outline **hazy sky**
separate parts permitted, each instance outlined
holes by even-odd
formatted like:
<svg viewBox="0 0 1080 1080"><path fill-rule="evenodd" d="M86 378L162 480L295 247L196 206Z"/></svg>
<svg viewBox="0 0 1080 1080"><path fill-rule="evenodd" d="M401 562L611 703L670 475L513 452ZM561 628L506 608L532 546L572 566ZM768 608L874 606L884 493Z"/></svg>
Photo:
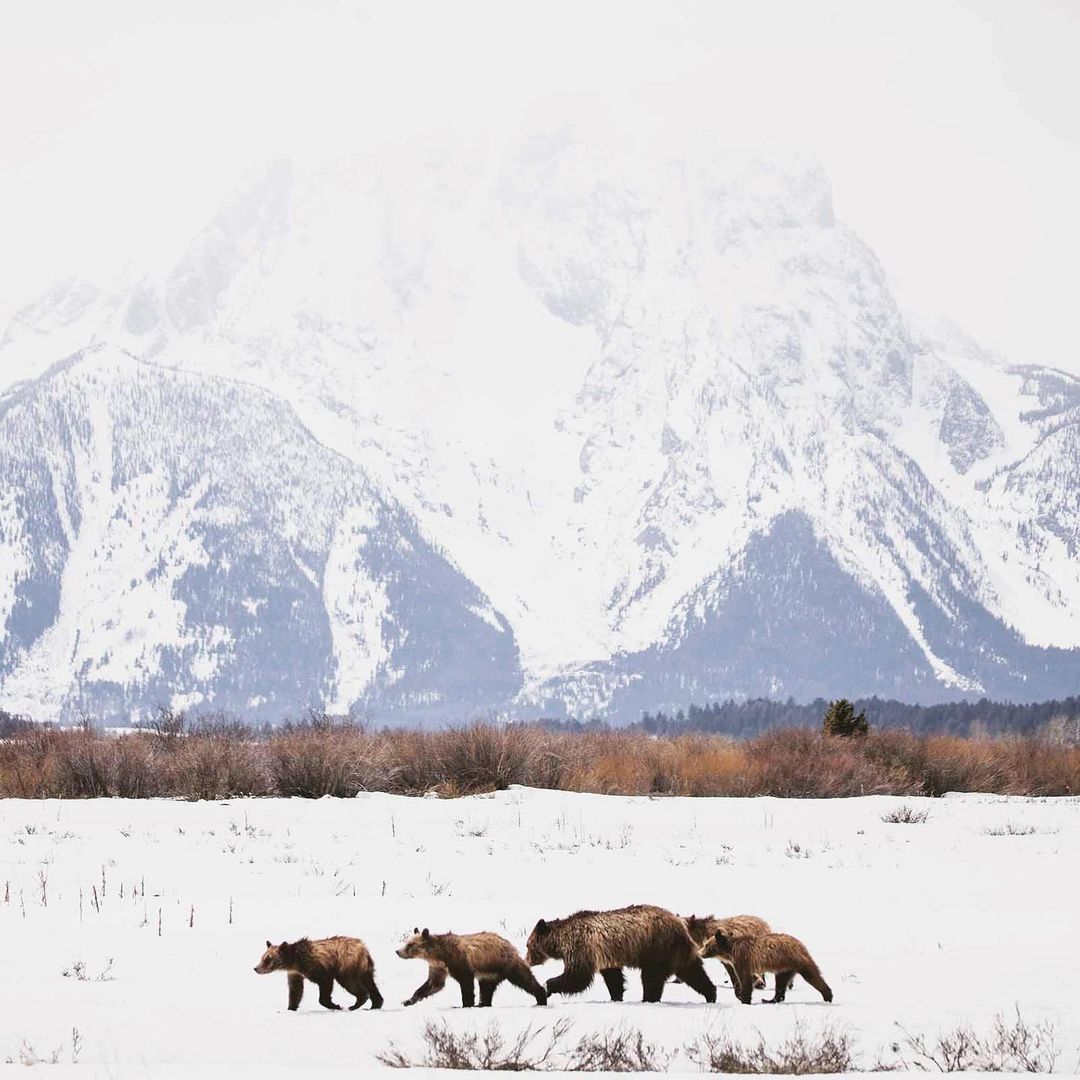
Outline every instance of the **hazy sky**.
<svg viewBox="0 0 1080 1080"><path fill-rule="evenodd" d="M1076 0L894 0L757 0L745 3L389 3L381 4L123 0L15 1L0 16L0 321L57 275L106 275L195 230L246 166L277 150L303 155L335 143L465 135L517 125L554 102L595 101L642 133L692 143L704 136L741 145L795 145L818 156L833 180L837 212L873 246L911 304L952 317L986 345L1018 361L1052 363L1080 372L1080 350L1073 337L1080 243L1080 6Z"/></svg>

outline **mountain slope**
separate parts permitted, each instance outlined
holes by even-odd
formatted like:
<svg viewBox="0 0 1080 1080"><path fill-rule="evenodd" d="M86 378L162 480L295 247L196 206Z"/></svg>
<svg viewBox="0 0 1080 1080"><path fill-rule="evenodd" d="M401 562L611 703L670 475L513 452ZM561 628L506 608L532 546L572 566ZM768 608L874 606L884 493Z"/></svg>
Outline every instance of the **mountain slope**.
<svg viewBox="0 0 1080 1080"><path fill-rule="evenodd" d="M80 709L110 717L163 704L198 704L278 719L311 703L436 718L509 702L522 682L513 634L483 596L421 538L410 516L374 492L360 471L316 442L282 403L245 384L169 371L104 347L72 359L8 400L0 412L0 438L10 450L0 465L0 548L6 591L0 594L0 671L6 704L35 715L64 716Z"/></svg>

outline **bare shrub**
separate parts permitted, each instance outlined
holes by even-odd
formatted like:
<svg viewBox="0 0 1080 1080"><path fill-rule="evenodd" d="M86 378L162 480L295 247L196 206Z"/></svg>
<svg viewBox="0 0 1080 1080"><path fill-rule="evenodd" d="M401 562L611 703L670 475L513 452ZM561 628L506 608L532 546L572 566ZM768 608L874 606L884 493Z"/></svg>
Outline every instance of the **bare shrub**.
<svg viewBox="0 0 1080 1080"><path fill-rule="evenodd" d="M1050 718L1043 726L1039 733L1039 737L1051 746L1061 747L1080 748L1080 715L1073 716L1059 715Z"/></svg>
<svg viewBox="0 0 1080 1080"><path fill-rule="evenodd" d="M15 731L0 741L0 797L33 798L45 797L57 793L54 776L56 731L50 727L32 725Z"/></svg>
<svg viewBox="0 0 1080 1080"><path fill-rule="evenodd" d="M233 796L260 796L274 793L265 747L256 740L252 731L236 721L214 718L203 718L195 723L169 763L168 773L170 793L191 800L218 799Z"/></svg>
<svg viewBox="0 0 1080 1080"><path fill-rule="evenodd" d="M5 1063L10 1065L17 1064L28 1067L44 1064L49 1065L58 1065L67 1044L63 1044L50 1051L43 1053L23 1038L20 1042L20 1046L17 1056L9 1056L5 1059ZM69 1053L71 1064L77 1064L82 1050L83 1038L77 1027L72 1027Z"/></svg>
<svg viewBox="0 0 1080 1080"><path fill-rule="evenodd" d="M923 787L927 795L939 796L951 791L1002 793L1005 787L1000 751L993 740L983 738L965 739L955 736L930 736L925 741L926 752L923 781Z"/></svg>
<svg viewBox="0 0 1080 1080"><path fill-rule="evenodd" d="M84 961L77 959L67 968L63 969L61 973L64 978L72 978L80 982L106 982L113 981L115 977L112 973L114 960L109 958L103 968L95 975L91 975Z"/></svg>
<svg viewBox="0 0 1080 1080"><path fill-rule="evenodd" d="M0 709L0 739L9 739L17 735L25 734L33 728L32 722L26 718Z"/></svg>
<svg viewBox="0 0 1080 1080"><path fill-rule="evenodd" d="M439 757L444 780L454 785L458 792L467 793L480 791L503 790L513 784L525 784L531 779L533 768L542 751L545 738L543 731L534 727L512 724L475 723L467 727L449 730L438 735Z"/></svg>
<svg viewBox="0 0 1080 1080"><path fill-rule="evenodd" d="M325 796L352 797L360 790L357 765L363 754L364 736L360 730L349 727L330 728L301 726L271 737L269 744L269 763L275 792L279 795L318 798Z"/></svg>
<svg viewBox="0 0 1080 1080"><path fill-rule="evenodd" d="M984 835L993 836L1024 836L1035 835L1039 831L1034 825L1024 825L1010 821L1003 825L986 827L982 831Z"/></svg>
<svg viewBox="0 0 1080 1080"><path fill-rule="evenodd" d="M757 1043L739 1043L727 1031L709 1032L684 1048L687 1056L704 1071L721 1073L794 1075L842 1073L856 1070L850 1034L827 1025L818 1033L810 1035L800 1020L787 1038L774 1047L770 1047L759 1033Z"/></svg>
<svg viewBox="0 0 1080 1080"><path fill-rule="evenodd" d="M652 791L653 775L649 762L637 751L639 743L629 741L634 737L603 733L604 734L579 736L582 740L581 751L569 778L569 790L600 794L644 795Z"/></svg>
<svg viewBox="0 0 1080 1080"><path fill-rule="evenodd" d="M640 1029L622 1026L582 1037L570 1053L561 1067L566 1071L627 1073L656 1072L666 1072L674 1054L646 1041Z"/></svg>
<svg viewBox="0 0 1080 1080"><path fill-rule="evenodd" d="M903 767L871 757L864 752L864 744L871 736L854 739L833 738L810 730L790 729L767 733L747 744L751 774L751 793L791 797L820 798L881 794L917 794L918 785Z"/></svg>
<svg viewBox="0 0 1080 1080"><path fill-rule="evenodd" d="M103 738L86 724L77 730L56 732L57 737L52 747L54 753L56 794L65 798L90 798L110 795L108 779L109 768L108 751Z"/></svg>
<svg viewBox="0 0 1080 1080"><path fill-rule="evenodd" d="M89 798L169 796L200 800L240 795L326 796L351 797L364 790L416 795L434 792L446 797L503 789L513 784L604 794L722 796L769 795L793 798L829 798L872 794L940 796L949 790L1048 796L1080 793L1080 749L1037 738L920 737L904 732L873 732L857 738L833 738L805 729L776 730L745 742L707 734L653 736L637 731L552 732L535 725L479 723L445 731L387 730L372 733L354 720L311 711L303 721L267 731L254 730L228 717L177 718L177 714L158 714L158 728L118 737L86 725L71 730L19 723L0 743L0 796Z"/></svg>
<svg viewBox="0 0 1080 1080"><path fill-rule="evenodd" d="M1056 745L1040 737L1030 738L1009 737L998 742L1003 759L1006 793L1046 796L1080 793L1080 748L1075 745Z"/></svg>
<svg viewBox="0 0 1080 1080"><path fill-rule="evenodd" d="M145 798L167 794L168 792L160 762L163 754L169 751L163 750L158 736L139 734L120 736L102 736L100 740L102 754L107 764L108 794L126 798Z"/></svg>
<svg viewBox="0 0 1080 1080"><path fill-rule="evenodd" d="M418 1067L481 1071L546 1071L549 1062L569 1029L569 1020L561 1019L548 1030L542 1027L534 1029L530 1024L511 1040L506 1039L493 1021L484 1032L456 1032L444 1021L438 1024L433 1021L426 1022L422 1035L425 1049L421 1058L414 1058L394 1043L375 1056L380 1063L395 1068L409 1068Z"/></svg>
<svg viewBox="0 0 1080 1080"><path fill-rule="evenodd" d="M925 1071L956 1072L968 1071L1052 1073L1059 1053L1056 1028L1049 1021L1029 1026L1017 1008L1015 1021L1008 1022L1001 1013L996 1016L989 1034L981 1037L967 1024L960 1025L950 1032L939 1034L932 1045L925 1036L905 1035L904 1045L912 1056L911 1060L903 1060L904 1066Z"/></svg>
<svg viewBox="0 0 1080 1080"><path fill-rule="evenodd" d="M443 780L441 764L432 744L433 735L418 731L401 730L384 733L381 737L385 764L385 790L395 794L422 795L437 788Z"/></svg>
<svg viewBox="0 0 1080 1080"><path fill-rule="evenodd" d="M902 804L901 806L881 816L882 822L889 823L919 824L927 822L928 817L928 811L920 810L908 804Z"/></svg>
<svg viewBox="0 0 1080 1080"><path fill-rule="evenodd" d="M144 725L145 729L155 734L166 747L173 747L184 734L187 726L187 716L183 710L175 710L162 704L156 709L152 718Z"/></svg>

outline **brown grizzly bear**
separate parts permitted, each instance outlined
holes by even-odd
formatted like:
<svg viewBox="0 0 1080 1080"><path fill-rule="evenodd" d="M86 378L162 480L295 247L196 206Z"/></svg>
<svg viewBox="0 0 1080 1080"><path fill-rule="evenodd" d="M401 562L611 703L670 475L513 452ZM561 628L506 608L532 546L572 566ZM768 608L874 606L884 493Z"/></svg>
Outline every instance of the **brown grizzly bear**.
<svg viewBox="0 0 1080 1080"><path fill-rule="evenodd" d="M819 968L801 941L787 934L771 933L750 937L731 937L719 931L705 945L701 952L702 957L716 957L733 966L738 980L737 991L740 1002L750 1004L752 998L754 973L776 972L776 987L773 999L766 999L769 1003L782 1002L795 974L799 974L821 994L826 1002L831 1002L833 998L831 989L822 977Z"/></svg>
<svg viewBox="0 0 1080 1080"><path fill-rule="evenodd" d="M634 905L629 907L601 912L581 911L563 919L539 920L528 939L527 958L530 965L535 966L550 958L564 960L564 973L547 981L548 993L575 994L586 991L599 969L613 1001L622 1001L625 985L624 967L640 968L642 977L644 1002L661 1001L664 984L673 973L711 1002L716 1001L716 989L706 973L696 946L681 919L667 910L649 905Z"/></svg>
<svg viewBox="0 0 1080 1080"><path fill-rule="evenodd" d="M751 936L770 933L772 929L765 920L751 915L739 915L720 918L709 916L700 917L692 915L682 917L692 938L699 949L718 931L723 931L728 937ZM724 965L735 993L738 994L737 976L733 967L725 962ZM758 989L764 989L766 984L760 973L754 972L754 986Z"/></svg>
<svg viewBox="0 0 1080 1080"><path fill-rule="evenodd" d="M293 943L283 942L275 947L267 940L266 950L254 971L260 975L284 969L288 974L288 1010L295 1011L302 1000L305 978L319 987L319 1004L328 1009L341 1009L331 1000L334 981L356 998L350 1010L359 1009L370 997L372 1009L380 1009L384 1001L375 982L373 961L364 943L360 939L344 936L335 936L330 938L313 940L303 938Z"/></svg>
<svg viewBox="0 0 1080 1080"><path fill-rule="evenodd" d="M448 974L459 983L463 1007L472 1007L474 1003L474 977L480 984L480 1007L491 1006L494 993L499 984L505 980L533 995L538 1005L547 1005L547 994L513 945L500 935L489 932L460 935L449 933L432 935L426 927L421 931L414 928L414 935L396 952L401 959L422 958L429 962L429 978L402 1004L409 1006L443 989Z"/></svg>

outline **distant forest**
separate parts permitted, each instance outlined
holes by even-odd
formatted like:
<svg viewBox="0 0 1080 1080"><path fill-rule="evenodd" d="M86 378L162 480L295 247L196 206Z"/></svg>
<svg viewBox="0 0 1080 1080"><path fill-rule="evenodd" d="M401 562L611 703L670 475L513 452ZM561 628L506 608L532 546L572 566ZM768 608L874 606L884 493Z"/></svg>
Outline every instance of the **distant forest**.
<svg viewBox="0 0 1080 1080"><path fill-rule="evenodd" d="M918 735L946 734L959 736L1052 734L1074 746L1080 739L1080 696L1021 705L984 699L974 702L955 702L925 706L874 697L853 700L856 713L864 711L872 730L903 729ZM820 729L829 702L821 697L807 703L756 698L743 701L730 700L702 705L692 704L673 713L643 713L641 720L618 729L673 736L685 733L711 733L747 739L775 729L794 728ZM216 712L205 716L195 713L186 718L186 723L247 732L250 737L269 737L277 728L272 724L247 725L240 719ZM572 733L616 730L602 720L540 719L534 725L551 731ZM0 740L34 728L30 719L0 710ZM333 717L310 709L303 720L296 722L283 717L283 728L350 723L350 717ZM171 722L185 725L184 714L163 710L157 719L138 725L154 731ZM378 724L361 720L362 725L376 731Z"/></svg>
<svg viewBox="0 0 1080 1080"><path fill-rule="evenodd" d="M974 702L957 702L924 706L875 697L855 700L855 711L864 711L872 729L906 729L918 734L986 735L1008 734L1031 734L1046 727L1051 720L1080 718L1080 696L1029 704L1002 703L984 699ZM708 732L740 737L751 737L775 728L820 727L829 702L820 698L805 704L798 704L792 699L782 702L759 698L742 701L728 701L690 706L671 715L662 712L646 713L634 727L653 734L677 734L681 732Z"/></svg>

